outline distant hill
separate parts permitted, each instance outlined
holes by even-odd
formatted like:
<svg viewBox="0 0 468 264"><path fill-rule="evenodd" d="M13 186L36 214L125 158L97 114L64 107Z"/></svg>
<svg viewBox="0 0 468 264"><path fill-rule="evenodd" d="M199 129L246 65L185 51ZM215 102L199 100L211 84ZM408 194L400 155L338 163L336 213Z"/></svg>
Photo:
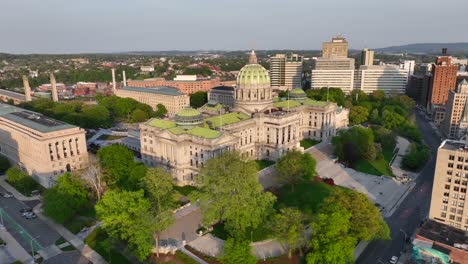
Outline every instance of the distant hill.
<svg viewBox="0 0 468 264"><path fill-rule="evenodd" d="M392 46L378 49L374 49L378 52L389 53L403 53L426 54L440 54L442 49L443 48L447 48L449 54L468 54L468 42L462 42L458 43L420 43L404 45L396 46Z"/></svg>

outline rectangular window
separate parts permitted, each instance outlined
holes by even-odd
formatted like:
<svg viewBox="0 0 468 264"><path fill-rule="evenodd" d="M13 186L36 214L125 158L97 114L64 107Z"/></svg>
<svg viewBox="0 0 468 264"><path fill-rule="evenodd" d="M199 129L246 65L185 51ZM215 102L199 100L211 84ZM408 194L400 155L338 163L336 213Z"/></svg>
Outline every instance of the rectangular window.
<svg viewBox="0 0 468 264"><path fill-rule="evenodd" d="M464 158L462 157L458 157L458 161L461 162L465 161L464 160Z"/></svg>
<svg viewBox="0 0 468 264"><path fill-rule="evenodd" d="M454 160L455 156L453 155L449 155L449 160Z"/></svg>
<svg viewBox="0 0 468 264"><path fill-rule="evenodd" d="M451 168L453 168L454 163L453 165L453 163L448 163L448 167Z"/></svg>
<svg viewBox="0 0 468 264"><path fill-rule="evenodd" d="M444 212L442 212L441 215L442 218L445 218L446 217L446 213Z"/></svg>
<svg viewBox="0 0 468 264"><path fill-rule="evenodd" d="M445 189L447 190L450 190L450 185L445 185Z"/></svg>

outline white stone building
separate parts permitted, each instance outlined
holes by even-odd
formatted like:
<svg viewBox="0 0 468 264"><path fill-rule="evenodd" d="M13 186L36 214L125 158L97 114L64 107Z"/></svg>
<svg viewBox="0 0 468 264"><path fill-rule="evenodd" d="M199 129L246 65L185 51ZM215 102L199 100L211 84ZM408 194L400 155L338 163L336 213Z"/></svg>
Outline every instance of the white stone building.
<svg viewBox="0 0 468 264"><path fill-rule="evenodd" d="M264 159L275 160L282 156L286 151L295 148L301 149L300 141L305 138L327 141L336 134L337 129L347 126L347 110L338 107L335 103L315 101L308 98L302 89L294 89L289 92L288 99L273 98L268 71L258 63L253 51L248 64L241 69L237 78L237 85L235 89L234 107L227 113L217 115L203 116L200 111L191 108L187 108L177 114L173 120L152 119L140 126L142 160L148 166L162 166L172 173L177 183L181 185L194 184L194 178L207 160L214 157L227 150L237 150L252 159L260 160Z"/></svg>

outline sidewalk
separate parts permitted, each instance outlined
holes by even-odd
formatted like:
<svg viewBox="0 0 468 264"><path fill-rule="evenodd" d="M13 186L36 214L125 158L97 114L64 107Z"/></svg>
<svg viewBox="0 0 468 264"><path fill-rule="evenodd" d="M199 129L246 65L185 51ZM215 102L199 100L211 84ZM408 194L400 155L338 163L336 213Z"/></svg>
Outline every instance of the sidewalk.
<svg viewBox="0 0 468 264"><path fill-rule="evenodd" d="M105 264L108 262L104 258L87 245L79 238L61 225L57 224L50 219L46 217L42 214L41 204L39 204L33 208L34 211L40 219L47 223L48 225L56 231L66 240L77 249L81 252L81 254L87 258L90 261L95 264Z"/></svg>
<svg viewBox="0 0 468 264"><path fill-rule="evenodd" d="M32 260L32 256L14 239L8 231L0 229L0 237L7 243L6 248L9 254L17 260L18 260L24 263L28 263Z"/></svg>
<svg viewBox="0 0 468 264"><path fill-rule="evenodd" d="M39 200L39 198L38 196L32 197L27 197L22 194L19 192L13 187L8 183L6 181L6 176L4 175L0 175L0 186L4 188L7 191L14 195L14 197L21 201L28 201Z"/></svg>

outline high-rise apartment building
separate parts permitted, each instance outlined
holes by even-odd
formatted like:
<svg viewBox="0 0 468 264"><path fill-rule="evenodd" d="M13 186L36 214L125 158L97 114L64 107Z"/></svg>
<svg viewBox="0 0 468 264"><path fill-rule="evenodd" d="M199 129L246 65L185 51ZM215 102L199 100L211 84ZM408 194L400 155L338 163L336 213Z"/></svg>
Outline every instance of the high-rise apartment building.
<svg viewBox="0 0 468 264"><path fill-rule="evenodd" d="M445 105L448 99L448 95L450 90L454 90L456 88L456 84L458 67L452 64L451 57L449 56L439 56L434 64L432 64L431 74L431 78L428 89L429 91L428 96L428 105L426 106L429 110L432 105Z"/></svg>
<svg viewBox="0 0 468 264"><path fill-rule="evenodd" d="M270 73L271 87L280 89L281 90L289 90L295 88L302 88L302 77L303 61L303 57L296 54L277 54L273 57L271 57L270 64Z"/></svg>
<svg viewBox="0 0 468 264"><path fill-rule="evenodd" d="M468 87L468 82L464 79L458 86L456 90L449 91L448 101L446 105L446 112L444 122L443 120L442 130L447 137L453 139L458 139L465 135L467 131L468 127Z"/></svg>
<svg viewBox="0 0 468 264"><path fill-rule="evenodd" d="M437 222L452 226L458 229L464 230L468 230L468 204L466 201L466 196L468 181L468 146L466 141L461 141L445 140L438 149L431 201L429 217Z"/></svg>
<svg viewBox="0 0 468 264"><path fill-rule="evenodd" d="M337 37L333 37L331 42L324 42L322 46L322 57L325 58L347 58L348 56L348 43L346 39L344 37L340 36L335 36Z"/></svg>
<svg viewBox="0 0 468 264"><path fill-rule="evenodd" d="M354 70L355 66L355 62L354 58L313 58L313 62L312 66L313 70Z"/></svg>
<svg viewBox="0 0 468 264"><path fill-rule="evenodd" d="M311 77L311 89L319 89L325 87L336 88L340 88L347 94L351 92L354 86L354 70L312 70Z"/></svg>
<svg viewBox="0 0 468 264"><path fill-rule="evenodd" d="M374 57L374 51L366 48L362 51L361 56L361 65L363 65L368 66L373 65Z"/></svg>

